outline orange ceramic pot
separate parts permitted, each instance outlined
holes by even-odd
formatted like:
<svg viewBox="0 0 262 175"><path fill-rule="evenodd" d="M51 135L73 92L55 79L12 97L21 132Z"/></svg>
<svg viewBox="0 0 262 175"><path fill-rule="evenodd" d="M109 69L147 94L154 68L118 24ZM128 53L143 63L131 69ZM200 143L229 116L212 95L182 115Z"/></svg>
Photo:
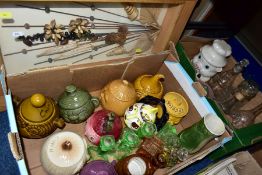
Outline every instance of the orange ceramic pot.
<svg viewBox="0 0 262 175"><path fill-rule="evenodd" d="M29 138L42 138L47 136L54 132L57 128L62 128L66 125L65 124L63 119L59 118L59 110L54 100L41 94L35 94L30 97L26 98L26 99L21 101L17 101L16 114L18 126L19 131L22 137Z"/></svg>
<svg viewBox="0 0 262 175"><path fill-rule="evenodd" d="M136 102L136 93L134 88L133 85L126 80L124 80L118 79L111 82L104 87L101 92L101 101L103 108L104 108L115 113L119 116L123 116L127 108L132 105Z"/></svg>

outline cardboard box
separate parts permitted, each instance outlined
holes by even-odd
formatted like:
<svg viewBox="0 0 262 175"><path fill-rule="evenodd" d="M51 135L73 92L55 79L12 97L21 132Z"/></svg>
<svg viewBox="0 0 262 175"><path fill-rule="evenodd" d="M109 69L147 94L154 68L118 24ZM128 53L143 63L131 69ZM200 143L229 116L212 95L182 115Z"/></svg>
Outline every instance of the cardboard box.
<svg viewBox="0 0 262 175"><path fill-rule="evenodd" d="M262 122L261 123L262 114L258 115L255 120L254 124L244 128L238 129L234 129L231 124L232 118L228 115L226 115L215 101L208 99L209 102L220 118L229 126L232 133L235 137L233 137L232 141L224 145L224 147L217 150L211 154L210 159L216 160L237 150L254 144L260 142L261 142ZM204 45L212 42L212 40L203 38L195 37L185 37L181 39L180 43L176 45L181 64L193 80L196 81L196 74L190 60L198 53L200 48ZM261 103L262 93L258 91L258 94L251 100L240 109L248 110L253 108ZM227 65L223 69L224 72L232 68L236 62L233 56L229 56ZM244 79L240 74L233 83L233 87L237 87Z"/></svg>
<svg viewBox="0 0 262 175"><path fill-rule="evenodd" d="M262 169L258 163L251 154L247 151L243 151L235 154L227 158L222 160L215 164L209 167L205 170L197 174L202 175L214 175L212 174L219 175L226 175L230 174L237 175L248 175L246 174L258 175L262 174Z"/></svg>
<svg viewBox="0 0 262 175"><path fill-rule="evenodd" d="M188 18L195 4L195 1L166 1L174 4L170 4L166 7L166 12L163 19L159 35L153 45L151 52L133 56L115 57L111 59L89 62L82 64L59 64L51 67L50 65L36 68L32 67L23 69L27 71L17 72L6 64L7 72L6 77L4 68L2 65L2 82L9 119L11 126L11 131L9 135L12 151L17 160L21 174L38 174L36 175L46 174L41 166L40 159L40 150L43 143L46 139L22 139L20 140L16 124L14 111L12 101L12 94L22 98L26 98L34 93L39 92L56 99L63 92L66 85L72 83L81 88L88 90L92 95L99 96L102 87L112 80L121 78L133 82L135 78L142 74L148 74L163 73L166 77L164 82L165 92L174 91L182 94L187 100L189 104L189 113L176 127L179 132L195 123L208 113L215 113L205 97L200 96L196 89L192 88L194 83L177 60L176 52L172 43L170 51L164 51L167 47L170 41L176 42L182 32ZM190 157L188 160L178 164L175 167L158 170L155 174L172 174L177 171L204 157L231 139L230 134L226 131L223 135L213 140L198 152ZM64 130L74 131L83 136L85 123L80 124L67 124ZM34 61L34 57L29 57L30 61ZM8 61L4 55L4 62L7 63ZM12 42L11 38L7 38L8 42ZM163 3L160 1L151 1L157 3ZM6 44L2 50L6 51ZM55 132L59 132L58 128Z"/></svg>
<svg viewBox="0 0 262 175"><path fill-rule="evenodd" d="M119 78L127 79L128 81L133 82L138 75L145 74L163 73L166 77L164 82L165 92L175 91L183 95L187 100L189 104L189 112L185 118L176 127L178 132L190 126L201 119L205 115L209 113L215 113L207 101L205 97L200 97L192 85L193 82L179 63L172 60L165 61L166 59L174 57L168 53L170 52L164 52L160 54L138 57L136 57L124 60L117 60L91 65L81 65L81 67L61 67L49 70L39 70L22 75L15 76L7 80L8 84L14 94L23 98L29 96L34 92L41 92L50 96L55 97L62 93L64 86L73 82L75 85L88 90L94 95L99 95L99 91L105 84L111 80ZM40 150L42 145L46 138L42 139L23 139L23 147L25 158L28 164L29 171L33 174L44 174L40 161ZM224 134L206 145L201 151L192 156L186 161L181 163L170 169L161 170L161 174L171 174L189 165L195 161L201 159L208 154L225 143L231 137L227 131ZM67 124L64 130L74 131L83 136L85 123L80 124ZM10 119L15 122L10 95L6 95L7 104ZM29 82L31 88L26 88ZM90 76L79 76L84 74ZM68 77L62 79L60 77ZM59 129L55 131L59 133ZM47 78L51 76L52 74L52 78Z"/></svg>

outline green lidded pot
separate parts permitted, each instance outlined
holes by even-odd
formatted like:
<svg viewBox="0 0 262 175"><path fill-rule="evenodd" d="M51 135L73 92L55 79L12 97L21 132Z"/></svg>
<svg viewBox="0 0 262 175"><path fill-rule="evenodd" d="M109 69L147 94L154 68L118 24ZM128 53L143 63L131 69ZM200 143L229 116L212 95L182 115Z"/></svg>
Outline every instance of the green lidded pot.
<svg viewBox="0 0 262 175"><path fill-rule="evenodd" d="M59 98L58 103L60 110L61 115L64 119L66 122L70 123L74 123L74 124L83 122L94 112L95 108L99 106L99 100L97 97L93 97L86 91L80 89L73 85L70 85L66 86L65 91Z"/></svg>

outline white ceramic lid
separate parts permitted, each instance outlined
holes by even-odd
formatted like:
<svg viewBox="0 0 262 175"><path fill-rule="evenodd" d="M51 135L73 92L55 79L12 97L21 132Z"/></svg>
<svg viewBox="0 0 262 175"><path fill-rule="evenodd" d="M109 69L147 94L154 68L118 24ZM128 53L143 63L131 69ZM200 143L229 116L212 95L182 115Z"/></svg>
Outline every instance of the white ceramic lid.
<svg viewBox="0 0 262 175"><path fill-rule="evenodd" d="M228 45L225 41L221 40L214 40L213 44L212 46L208 45L203 46L201 49L201 53L204 59L211 65L215 67L224 67L227 63L227 59L225 58L231 54L231 49L230 45Z"/></svg>
<svg viewBox="0 0 262 175"><path fill-rule="evenodd" d="M85 144L82 138L78 134L71 132L66 132L68 131L64 132L60 132L55 134L50 137L49 138L45 144L47 144L46 146L47 156L50 161L54 164L59 167L69 167L74 165L78 163L83 160L83 156L85 153Z"/></svg>
<svg viewBox="0 0 262 175"><path fill-rule="evenodd" d="M129 171L131 175L144 175L146 171L146 164L142 158L138 157L134 157L130 159L128 163L128 167L127 165Z"/></svg>
<svg viewBox="0 0 262 175"><path fill-rule="evenodd" d="M226 57L230 56L232 51L231 50L231 46L224 41L225 40L220 40L216 39L215 41L214 39L213 46L216 51L217 52L222 56Z"/></svg>

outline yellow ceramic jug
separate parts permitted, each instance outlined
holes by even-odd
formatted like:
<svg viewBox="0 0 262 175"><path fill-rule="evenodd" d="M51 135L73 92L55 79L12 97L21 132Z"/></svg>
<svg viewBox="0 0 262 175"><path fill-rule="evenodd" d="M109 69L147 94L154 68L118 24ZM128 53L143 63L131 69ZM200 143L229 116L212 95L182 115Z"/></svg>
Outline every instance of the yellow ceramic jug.
<svg viewBox="0 0 262 175"><path fill-rule="evenodd" d="M16 101L17 105L16 110L16 114L18 126L18 128L22 137L31 138L42 138L47 136L56 130L56 128L63 128L65 125L63 119L59 118L59 110L54 100L48 97L46 97L42 94L35 94L30 97L29 97L22 101Z"/></svg>
<svg viewBox="0 0 262 175"><path fill-rule="evenodd" d="M163 86L161 82L162 81L164 80L165 76L161 74L157 74L155 75L143 75L139 77L135 80L134 85L137 95L137 96L139 100L148 95L161 99L163 95Z"/></svg>

